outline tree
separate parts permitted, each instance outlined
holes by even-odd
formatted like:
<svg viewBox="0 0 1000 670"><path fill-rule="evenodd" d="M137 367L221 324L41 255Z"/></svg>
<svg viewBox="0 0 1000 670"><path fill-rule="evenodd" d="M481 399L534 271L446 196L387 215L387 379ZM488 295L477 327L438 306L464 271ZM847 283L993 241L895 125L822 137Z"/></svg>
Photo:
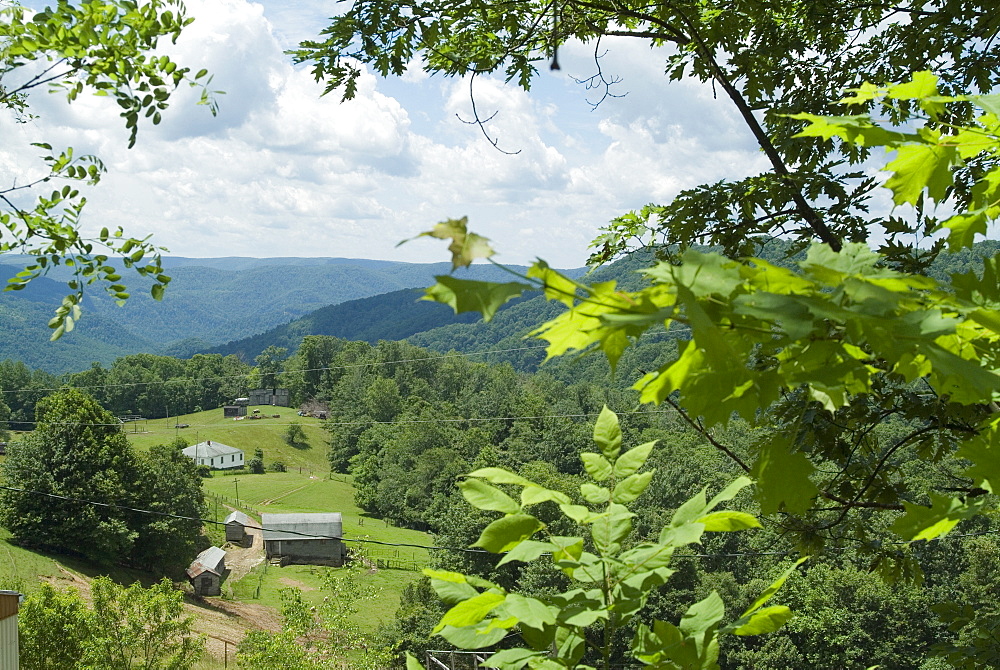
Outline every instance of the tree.
<svg viewBox="0 0 1000 670"><path fill-rule="evenodd" d="M155 51L160 38L175 40L190 21L178 0L152 0L139 4L123 0L83 0L79 3L63 2L33 13L16 3L0 7L0 108L21 122L31 119L30 96L37 88L65 94L69 103L85 92L112 97L118 104L133 146L142 117L157 125L173 91L185 82L202 90L201 103L217 111L210 95L206 70L194 73ZM121 282L120 270L108 257L118 255L121 265L153 280L150 294L159 300L170 278L163 271L160 254L164 250L145 239L129 237L120 229L85 237L78 225L86 200L78 188L97 184L106 168L97 157L76 155L71 147L60 150L39 142L41 175L26 183L0 186L0 252L28 254L33 260L9 282L7 290L18 290L59 264L73 268L67 294L50 323L54 340L72 329L80 314L84 287L97 283L118 300L128 299L127 287ZM42 193L52 182L66 182L63 187Z"/></svg>
<svg viewBox="0 0 1000 670"><path fill-rule="evenodd" d="M881 249L888 261L910 268L923 266L934 253L913 254L911 238L927 235L934 222L931 212L920 212L910 220L898 216L872 217L866 209L878 182L856 167L870 155L866 148L833 143L807 143L794 138L803 125L789 113L840 114L845 107L830 95L872 81L899 81L912 72L933 66L946 92L987 92L999 82L994 65L1000 51L991 3L917 0L895 5L844 2L798 3L775 0L685 0L663 3L563 0L541 4L519 0L498 5L482 0L443 5L423 0L360 0L332 21L317 40L304 42L294 54L297 61L312 63L315 77L347 99L354 96L362 62L383 76L400 75L412 66L452 76L477 76L497 72L527 90L538 75L538 63L557 63L558 48L569 40L594 44L596 74L585 83L611 90L615 77L601 70L600 55L611 37L638 40L666 48L650 54L665 61L665 75L672 80L686 77L709 83L733 108L769 162L769 171L740 180L707 184L681 192L671 203L652 205L617 218L596 242L593 260L601 263L642 245L670 255L696 241L722 246L728 255L745 256L755 253L755 236L781 233L805 243L817 239L838 251L845 243L867 241L875 229L884 228L886 239ZM970 120L968 107L948 110L953 121Z"/></svg>
<svg viewBox="0 0 1000 670"><path fill-rule="evenodd" d="M254 359L258 367L256 372L259 374L259 383L262 388L273 388L277 386L277 376L281 369L281 362L285 359L288 352L286 348L271 345Z"/></svg>
<svg viewBox="0 0 1000 670"><path fill-rule="evenodd" d="M265 470L264 461L264 453L261 448L257 448L254 453L254 457L247 461L247 466L250 472L254 474L264 474Z"/></svg>
<svg viewBox="0 0 1000 670"><path fill-rule="evenodd" d="M304 449L310 447L304 430L298 422L292 422L286 430L283 437L285 442L290 446L297 449Z"/></svg>
<svg viewBox="0 0 1000 670"><path fill-rule="evenodd" d="M137 508L189 518L134 513L128 523L137 535L129 562L144 569L180 576L192 558L208 545L199 520L207 515L201 476L195 463L174 444L153 446L137 459L136 486L135 495Z"/></svg>
<svg viewBox="0 0 1000 670"><path fill-rule="evenodd" d="M192 633L193 617L183 615L183 596L165 579L145 590L138 582L126 588L116 584L106 577L99 577L92 582L93 608L89 608L75 589L60 591L45 583L26 599L19 611L20 660L25 670L84 670L88 668L140 668L144 670L188 670L199 659L204 649L203 640Z"/></svg>
<svg viewBox="0 0 1000 670"><path fill-rule="evenodd" d="M425 570L439 596L451 606L433 631L462 649L485 649L517 635L521 641L506 644L488 658L485 665L511 670L523 668L610 668L634 661L657 668L718 669L719 639L722 635L758 635L779 630L792 615L787 606L764 606L802 560L789 567L738 617L727 623L723 601L716 591L688 608L678 625L658 620L639 624L629 645L621 640L629 624L638 619L651 592L666 584L675 571L671 566L674 551L699 542L706 532L744 531L761 526L753 515L736 511L716 511L716 507L735 498L751 481L741 476L709 500L705 488L678 508L654 541L636 541L632 536L634 514L629 507L647 489L654 472L642 469L655 445L651 442L623 451L618 417L605 407L595 424L593 438L600 451L580 454L590 479L578 489L585 504L578 504L570 497L503 468L483 468L468 474L459 484L465 498L476 508L504 514L485 527L474 546L503 556L497 565L534 562L544 558L570 579L568 590L533 598L479 577L444 571ZM542 522L535 510L553 504L586 536L566 535ZM423 667L409 656L407 668ZM513 498L500 487L521 491Z"/></svg>
<svg viewBox="0 0 1000 670"><path fill-rule="evenodd" d="M30 492L5 490L0 496L0 523L11 532L16 540L26 545L78 553L98 563L109 564L127 559L136 535L128 525L126 512L113 507L102 507L69 499L77 499L112 505L128 505L133 499L136 459L118 421L91 397L77 390L62 390L40 401L36 408L37 428L22 440L11 444L1 470L5 485ZM68 498L49 497L45 494Z"/></svg>

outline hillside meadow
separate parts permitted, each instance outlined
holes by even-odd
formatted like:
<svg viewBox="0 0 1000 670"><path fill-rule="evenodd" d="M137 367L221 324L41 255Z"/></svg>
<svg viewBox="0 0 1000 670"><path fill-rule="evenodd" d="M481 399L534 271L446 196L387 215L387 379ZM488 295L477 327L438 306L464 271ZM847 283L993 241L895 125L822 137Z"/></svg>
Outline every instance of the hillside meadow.
<svg viewBox="0 0 1000 670"><path fill-rule="evenodd" d="M330 594L327 582L331 577L338 593L348 594L359 610L352 620L363 633L374 633L394 616L404 588L420 576L420 568L430 563L428 550L404 545L430 546L432 538L424 532L396 527L367 515L354 504L355 491L351 475L330 474L327 462L327 433L318 419L297 416L290 408L260 407L264 419L235 421L223 417L221 408L167 419L137 421L124 426L132 446L141 451L182 438L188 445L209 439L243 449L249 459L257 448L263 449L265 464L284 461L289 471L260 473L214 471L203 483L210 520L221 521L237 504L237 486L240 506L258 521L260 513L340 512L349 549L365 558L355 562L353 569L298 565L279 567L263 562L241 579L224 581L222 600L238 613L242 606L272 608L275 621L279 616L283 590L299 588L305 601L317 604ZM76 587L87 595L89 581L103 572L73 557L36 551L11 544L9 532L0 528L0 587L31 593L45 580L60 587ZM188 612L200 620L196 627L202 634L213 636L213 621L218 615L212 603L188 598ZM120 583L129 584L138 580L147 585L155 581L151 575L123 568L113 568L108 576ZM292 422L302 425L306 438L297 448L286 443L283 434ZM224 667L226 659L208 655L197 667L202 670L213 670ZM221 527L206 523L206 533L217 546L225 539ZM248 620L233 622L237 630L248 630L253 624ZM221 652L210 645L212 655ZM224 633L233 638L232 627Z"/></svg>

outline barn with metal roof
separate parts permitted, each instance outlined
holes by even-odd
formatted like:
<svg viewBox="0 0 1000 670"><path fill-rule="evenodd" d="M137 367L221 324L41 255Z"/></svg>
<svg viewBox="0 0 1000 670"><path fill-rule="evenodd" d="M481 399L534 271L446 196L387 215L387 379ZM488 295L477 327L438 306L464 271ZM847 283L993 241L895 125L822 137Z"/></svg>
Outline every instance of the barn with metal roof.
<svg viewBox="0 0 1000 670"><path fill-rule="evenodd" d="M260 516L266 555L268 560L276 560L284 564L289 563L342 566L347 556L346 547L342 541L342 517L340 513L312 513L278 514L265 513Z"/></svg>

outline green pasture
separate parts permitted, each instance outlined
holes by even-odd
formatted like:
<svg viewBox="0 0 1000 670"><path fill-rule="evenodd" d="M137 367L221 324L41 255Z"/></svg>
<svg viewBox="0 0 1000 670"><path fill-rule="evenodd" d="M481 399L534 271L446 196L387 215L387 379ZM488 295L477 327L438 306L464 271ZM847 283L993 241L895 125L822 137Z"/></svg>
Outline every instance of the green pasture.
<svg viewBox="0 0 1000 670"><path fill-rule="evenodd" d="M238 487L241 506L253 513L340 512L342 516L344 537L348 539L373 540L381 542L426 545L430 543L430 537L425 533L410 529L397 528L379 519L368 517L354 502L354 490L350 475L333 475L333 479L292 472L257 475L245 474L230 476L217 473L211 478L204 480L205 493L224 497L221 503L235 506L236 491ZM369 543L348 541L348 548L361 547L372 556L426 563L430 559L427 550L407 547L389 547ZM209 503L214 506L214 500L209 497Z"/></svg>
<svg viewBox="0 0 1000 670"><path fill-rule="evenodd" d="M216 474L203 482L211 506L216 505L212 495L220 496L221 504L235 506L236 490L238 486L241 506L253 516L260 513L338 512L342 515L344 536L352 552L362 552L373 561L379 559L390 566L372 572L361 562L356 570L301 565L277 566L261 566L237 582L224 585L224 592L230 597L280 609L280 590L300 587L307 602L318 603L328 594L324 587L324 575L357 580L362 592L376 594L372 600L365 601L356 618L363 631L371 633L394 616L404 587L421 576L418 567L429 565L429 551L412 547L395 547L354 540L369 540L397 544L429 545L432 539L424 532L394 527L381 520L368 517L354 504L354 489L350 476L334 475L332 479L296 472L230 475ZM412 569L398 569L401 565Z"/></svg>
<svg viewBox="0 0 1000 670"><path fill-rule="evenodd" d="M262 406L256 407L264 418L255 420L245 418L239 421L224 417L222 408L162 419L147 419L126 423L123 428L131 443L141 451L158 444L168 444L180 437L189 445L208 440L216 441L243 450L247 459L252 458L256 448L263 449L266 467L275 461L282 461L289 468L319 475L325 474L329 469L327 458L327 434L323 427L323 421L315 418L297 416L295 408ZM284 441L284 434L292 422L302 426L305 434L305 444L299 448L291 446ZM175 427L186 424L185 428ZM272 418L275 413L280 418Z"/></svg>

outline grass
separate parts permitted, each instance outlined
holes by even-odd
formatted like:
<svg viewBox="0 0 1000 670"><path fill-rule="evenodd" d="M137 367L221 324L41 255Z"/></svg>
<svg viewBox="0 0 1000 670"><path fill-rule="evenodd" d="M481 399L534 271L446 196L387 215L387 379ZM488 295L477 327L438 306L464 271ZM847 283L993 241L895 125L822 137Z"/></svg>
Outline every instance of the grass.
<svg viewBox="0 0 1000 670"><path fill-rule="evenodd" d="M260 447L264 452L265 465L281 460L288 468L321 475L329 471L327 459L327 435L321 420L310 417L298 417L294 408L263 406L258 408L267 418L256 420L245 419L238 421L224 417L222 408L164 419L148 419L125 424L126 435L135 448L143 452L156 444L167 444L180 437L189 445L208 440L216 441L243 450L247 460L253 457L254 450ZM284 434L292 422L300 424L305 434L305 446L300 449L285 443ZM272 418L271 414L280 414L280 418ZM187 423L187 428L174 428Z"/></svg>
<svg viewBox="0 0 1000 670"><path fill-rule="evenodd" d="M344 537L392 543L430 545L430 537L424 532L394 527L383 521L369 517L354 504L354 490L350 476L336 475L334 479L311 476L294 472L230 476L217 473L203 482L206 492L230 498L234 503L237 484L241 502L255 512L268 513L317 512L341 512ZM373 600L364 604L355 618L363 632L372 632L394 617L403 589L421 575L417 570L381 569L375 572L348 570L315 566L290 565L284 567L268 566L262 576L255 571L236 583L227 584L228 592L237 598L280 609L280 590L297 586L303 590L303 598L315 605L328 593L324 588L324 576L329 574L336 578L359 579L362 590L378 592ZM409 564L426 565L430 562L428 551L424 549L347 542L350 549L361 548L370 556L388 558ZM261 586L259 599L251 598L259 582Z"/></svg>

